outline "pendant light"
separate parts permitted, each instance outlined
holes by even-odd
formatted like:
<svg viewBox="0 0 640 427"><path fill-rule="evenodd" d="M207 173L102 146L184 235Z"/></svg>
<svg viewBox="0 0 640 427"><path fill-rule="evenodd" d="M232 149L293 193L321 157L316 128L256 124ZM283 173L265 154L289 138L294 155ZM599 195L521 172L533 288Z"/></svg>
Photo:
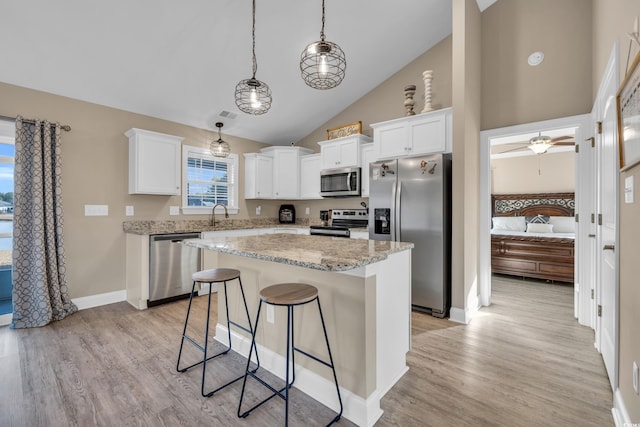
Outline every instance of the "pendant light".
<svg viewBox="0 0 640 427"><path fill-rule="evenodd" d="M218 128L218 140L213 140L210 144L210 151L213 156L218 157L225 158L229 156L230 152L230 148L228 143L221 139L221 129L223 126L223 122L218 122L214 125Z"/></svg>
<svg viewBox="0 0 640 427"><path fill-rule="evenodd" d="M306 84L312 88L322 90L334 88L341 83L345 75L346 65L346 61L344 53L340 47L336 44L325 40L324 28L325 24L325 1L322 0L322 27L320 35L321 40L308 45L301 54L300 67L302 77Z"/></svg>
<svg viewBox="0 0 640 427"><path fill-rule="evenodd" d="M252 49L253 73L251 78L240 81L237 85L235 91L235 101L238 108L245 113L255 115L260 115L269 111L272 101L271 91L268 85L260 80L256 79L257 65L255 50L255 16L256 2L253 0L253 4Z"/></svg>

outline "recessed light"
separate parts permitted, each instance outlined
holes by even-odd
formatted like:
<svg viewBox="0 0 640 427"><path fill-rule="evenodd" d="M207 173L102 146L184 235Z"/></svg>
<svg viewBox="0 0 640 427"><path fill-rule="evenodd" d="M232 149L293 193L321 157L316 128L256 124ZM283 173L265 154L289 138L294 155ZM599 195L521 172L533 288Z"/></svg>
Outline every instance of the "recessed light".
<svg viewBox="0 0 640 427"><path fill-rule="evenodd" d="M544 53L540 51L538 51L529 55L528 60L528 64L531 66L536 66L543 62L544 58Z"/></svg>

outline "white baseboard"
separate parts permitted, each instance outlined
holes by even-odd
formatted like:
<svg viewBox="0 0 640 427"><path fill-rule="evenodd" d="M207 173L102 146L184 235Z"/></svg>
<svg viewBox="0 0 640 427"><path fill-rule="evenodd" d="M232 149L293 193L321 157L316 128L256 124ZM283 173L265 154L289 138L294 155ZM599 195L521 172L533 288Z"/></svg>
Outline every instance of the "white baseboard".
<svg viewBox="0 0 640 427"><path fill-rule="evenodd" d="M618 387L614 393L612 413L614 423L616 427L622 427L629 426L633 425L631 421L630 417L626 409L622 395Z"/></svg>
<svg viewBox="0 0 640 427"><path fill-rule="evenodd" d="M367 400L341 387L340 392L343 405L343 412L342 416L359 426L373 426L383 413L380 407L380 399L383 393L373 393ZM305 393L322 404L337 412L340 410L334 382L296 364L296 379L294 387ZM258 345L259 354L261 367L284 380L286 373L285 369L286 359L282 356L265 347ZM233 350L247 358L251 343L251 339L232 330ZM225 325L217 324L215 340L227 345L228 330Z"/></svg>
<svg viewBox="0 0 640 427"><path fill-rule="evenodd" d="M470 318L467 313L466 310L460 308L454 307L453 306L450 310L450 315L449 320L453 321L458 323L467 324L470 322Z"/></svg>
<svg viewBox="0 0 640 427"><path fill-rule="evenodd" d="M76 298L72 298L72 302L75 303L79 310L82 310L99 306L125 301L127 294L126 290L112 292Z"/></svg>
<svg viewBox="0 0 640 427"><path fill-rule="evenodd" d="M12 313L7 314L1 315L0 316L0 326L5 326L10 325L10 324L12 320Z"/></svg>
<svg viewBox="0 0 640 427"><path fill-rule="evenodd" d="M121 302L126 300L126 290L112 292L88 296L86 297L72 298L72 302L81 310L114 303ZM0 326L5 326L10 325L12 318L12 313L0 315Z"/></svg>

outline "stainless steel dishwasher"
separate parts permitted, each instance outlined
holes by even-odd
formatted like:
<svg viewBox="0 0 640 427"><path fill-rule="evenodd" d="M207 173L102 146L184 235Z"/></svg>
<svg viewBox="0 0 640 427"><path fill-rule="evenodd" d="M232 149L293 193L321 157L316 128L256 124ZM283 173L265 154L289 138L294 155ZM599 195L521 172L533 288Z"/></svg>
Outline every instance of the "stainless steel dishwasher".
<svg viewBox="0 0 640 427"><path fill-rule="evenodd" d="M200 270L201 258L201 249L183 245L183 240L200 238L200 233L184 233L180 234L150 235L149 269L149 292L148 307L186 297L190 295L192 284L192 274Z"/></svg>

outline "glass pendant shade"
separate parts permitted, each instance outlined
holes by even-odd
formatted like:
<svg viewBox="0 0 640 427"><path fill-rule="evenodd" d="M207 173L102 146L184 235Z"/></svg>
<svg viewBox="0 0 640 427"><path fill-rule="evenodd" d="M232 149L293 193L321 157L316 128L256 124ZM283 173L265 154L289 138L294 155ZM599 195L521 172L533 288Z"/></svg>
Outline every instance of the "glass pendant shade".
<svg viewBox="0 0 640 427"><path fill-rule="evenodd" d="M311 87L317 89L322 90L334 88L340 84L345 76L346 66L346 61L344 53L340 47L334 43L322 40L309 44L301 54L300 67L302 77L306 84Z"/></svg>
<svg viewBox="0 0 640 427"><path fill-rule="evenodd" d="M221 139L221 130L223 123L217 121L216 126L218 129L219 138L216 140L211 141L210 146L210 151L213 156L225 158L229 156L230 152L230 147L228 143Z"/></svg>
<svg viewBox="0 0 640 427"><path fill-rule="evenodd" d="M267 84L252 77L253 78L242 80L236 85L235 94L235 99L237 107L242 111L248 114L256 115L260 115L268 112L271 106L272 100L271 90Z"/></svg>

